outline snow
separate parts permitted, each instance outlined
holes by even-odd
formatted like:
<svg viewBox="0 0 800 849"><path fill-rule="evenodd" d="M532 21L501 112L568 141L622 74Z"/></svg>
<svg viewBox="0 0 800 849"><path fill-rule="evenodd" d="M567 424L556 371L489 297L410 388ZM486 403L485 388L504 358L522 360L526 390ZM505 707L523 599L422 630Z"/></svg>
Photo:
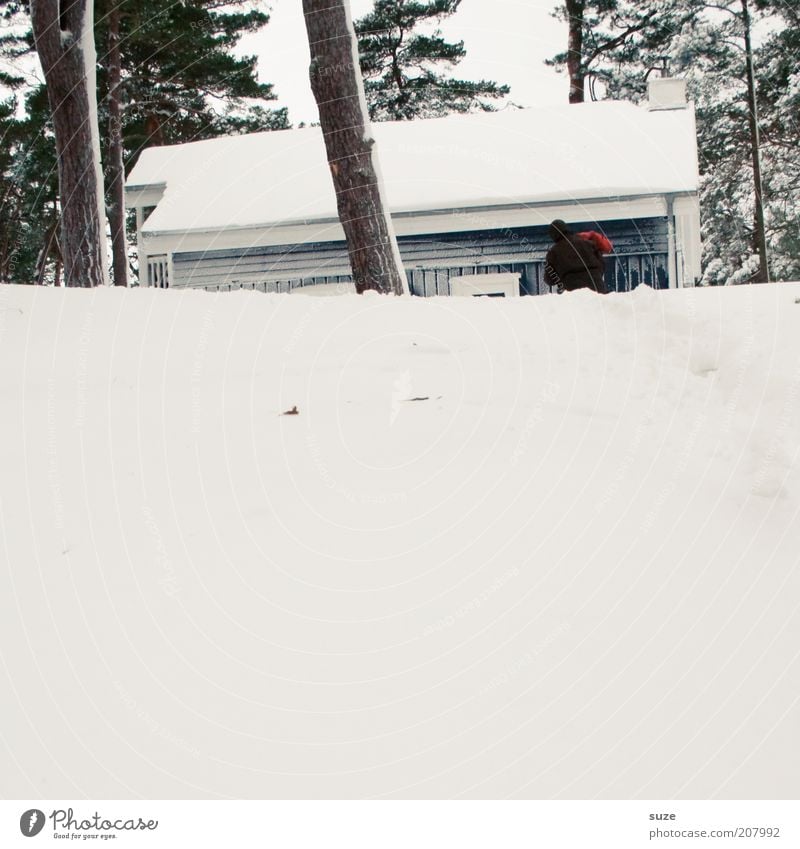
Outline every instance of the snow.
<svg viewBox="0 0 800 849"><path fill-rule="evenodd" d="M345 798L350 797L797 798L800 502L800 283L600 296L588 292L518 299L342 297L328 298L142 289L62 290L5 286L0 291L0 644L3 648L3 798Z"/></svg>
<svg viewBox="0 0 800 849"><path fill-rule="evenodd" d="M624 102L599 102L543 109L515 110L405 122L378 123L373 126L389 208L392 213L489 205L590 199L697 190L698 181L694 109L655 111ZM302 128L215 139L174 146L145 149L128 178L128 187L166 184L165 195L144 226L148 233L242 227L335 218L336 206L320 128Z"/></svg>

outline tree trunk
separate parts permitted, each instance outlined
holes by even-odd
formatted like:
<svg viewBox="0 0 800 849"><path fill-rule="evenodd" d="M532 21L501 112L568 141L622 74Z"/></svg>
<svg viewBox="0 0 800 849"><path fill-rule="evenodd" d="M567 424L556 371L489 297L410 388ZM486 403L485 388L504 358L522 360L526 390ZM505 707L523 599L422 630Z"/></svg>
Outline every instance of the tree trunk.
<svg viewBox="0 0 800 849"><path fill-rule="evenodd" d="M164 146L166 142L162 123L157 115L150 113L145 117L145 124L146 146Z"/></svg>
<svg viewBox="0 0 800 849"><path fill-rule="evenodd" d="M310 77L312 90L319 108L320 121L337 199L338 214L345 233L356 292L374 290L384 293L404 294L408 291L391 220L384 206L374 143L371 133L358 58L356 39L346 0L302 0L311 53Z"/></svg>
<svg viewBox="0 0 800 849"><path fill-rule="evenodd" d="M583 61L583 44L584 0L566 0L566 9L568 20L568 38L567 67L570 85L569 92L569 103L584 103L584 95L585 75Z"/></svg>
<svg viewBox="0 0 800 849"><path fill-rule="evenodd" d="M107 281L107 264L105 244L105 222L96 110L95 55L91 0L31 0L31 15L36 48L43 68L55 133L61 205L61 243L66 286L87 286L104 285Z"/></svg>
<svg viewBox="0 0 800 849"><path fill-rule="evenodd" d="M747 99L754 186L755 209L754 214L754 248L759 256L759 271L753 279L754 282L769 282L770 279L766 243L765 223L760 156L760 145L751 37L751 25L747 0L741 0L746 54Z"/></svg>
<svg viewBox="0 0 800 849"><path fill-rule="evenodd" d="M50 256L54 254L58 255L58 242L57 240L59 225L57 214L54 221L47 229L44 236L43 243L38 254L35 269L36 285L44 285L46 280L47 263Z"/></svg>
<svg viewBox="0 0 800 849"><path fill-rule="evenodd" d="M108 191L109 196L108 215L112 241L113 269L114 286L128 286L128 263L125 224L125 203L121 97L120 93L121 71L120 36L120 17L119 0L112 0L112 7L109 13L108 26L108 64L109 86L108 98L109 120L109 134Z"/></svg>

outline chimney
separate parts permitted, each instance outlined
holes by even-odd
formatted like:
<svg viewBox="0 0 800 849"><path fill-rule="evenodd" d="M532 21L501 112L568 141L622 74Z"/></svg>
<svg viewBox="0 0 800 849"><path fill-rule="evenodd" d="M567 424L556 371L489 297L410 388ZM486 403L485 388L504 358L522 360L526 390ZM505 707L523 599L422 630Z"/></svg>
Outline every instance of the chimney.
<svg viewBox="0 0 800 849"><path fill-rule="evenodd" d="M687 108L686 83L684 79L665 77L654 77L648 80L648 107L649 111L683 109Z"/></svg>

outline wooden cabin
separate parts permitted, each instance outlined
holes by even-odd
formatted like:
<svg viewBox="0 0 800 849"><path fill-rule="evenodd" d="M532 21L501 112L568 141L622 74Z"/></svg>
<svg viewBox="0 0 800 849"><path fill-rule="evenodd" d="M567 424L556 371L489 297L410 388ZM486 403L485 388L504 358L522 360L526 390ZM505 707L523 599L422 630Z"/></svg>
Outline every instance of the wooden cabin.
<svg viewBox="0 0 800 849"><path fill-rule="evenodd" d="M643 282L657 288L692 286L700 276L700 236L697 145L693 105L687 102L683 80L653 79L646 104L607 101L541 109L515 109L426 120L374 124L385 190L411 292L426 296L466 292L486 294L537 294L549 290L542 278L548 223L557 217L580 229L601 229L615 245L605 270L609 289L628 290ZM320 128L304 128L228 137L144 150L127 180L127 205L136 210L141 285L220 291L241 288L283 293L307 286L350 282L350 269ZM463 282L488 274L484 292Z"/></svg>

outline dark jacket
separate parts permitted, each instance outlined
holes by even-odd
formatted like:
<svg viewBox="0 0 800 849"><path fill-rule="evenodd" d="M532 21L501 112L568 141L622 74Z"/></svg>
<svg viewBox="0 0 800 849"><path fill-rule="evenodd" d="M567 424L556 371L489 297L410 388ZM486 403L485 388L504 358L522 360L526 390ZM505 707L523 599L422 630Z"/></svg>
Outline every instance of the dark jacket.
<svg viewBox="0 0 800 849"><path fill-rule="evenodd" d="M573 233L561 233L555 232L556 240L546 255L545 272L545 281L552 286L562 285L565 290L570 291L581 288L589 288L602 293L607 293L604 277L604 262L602 257L588 241Z"/></svg>

